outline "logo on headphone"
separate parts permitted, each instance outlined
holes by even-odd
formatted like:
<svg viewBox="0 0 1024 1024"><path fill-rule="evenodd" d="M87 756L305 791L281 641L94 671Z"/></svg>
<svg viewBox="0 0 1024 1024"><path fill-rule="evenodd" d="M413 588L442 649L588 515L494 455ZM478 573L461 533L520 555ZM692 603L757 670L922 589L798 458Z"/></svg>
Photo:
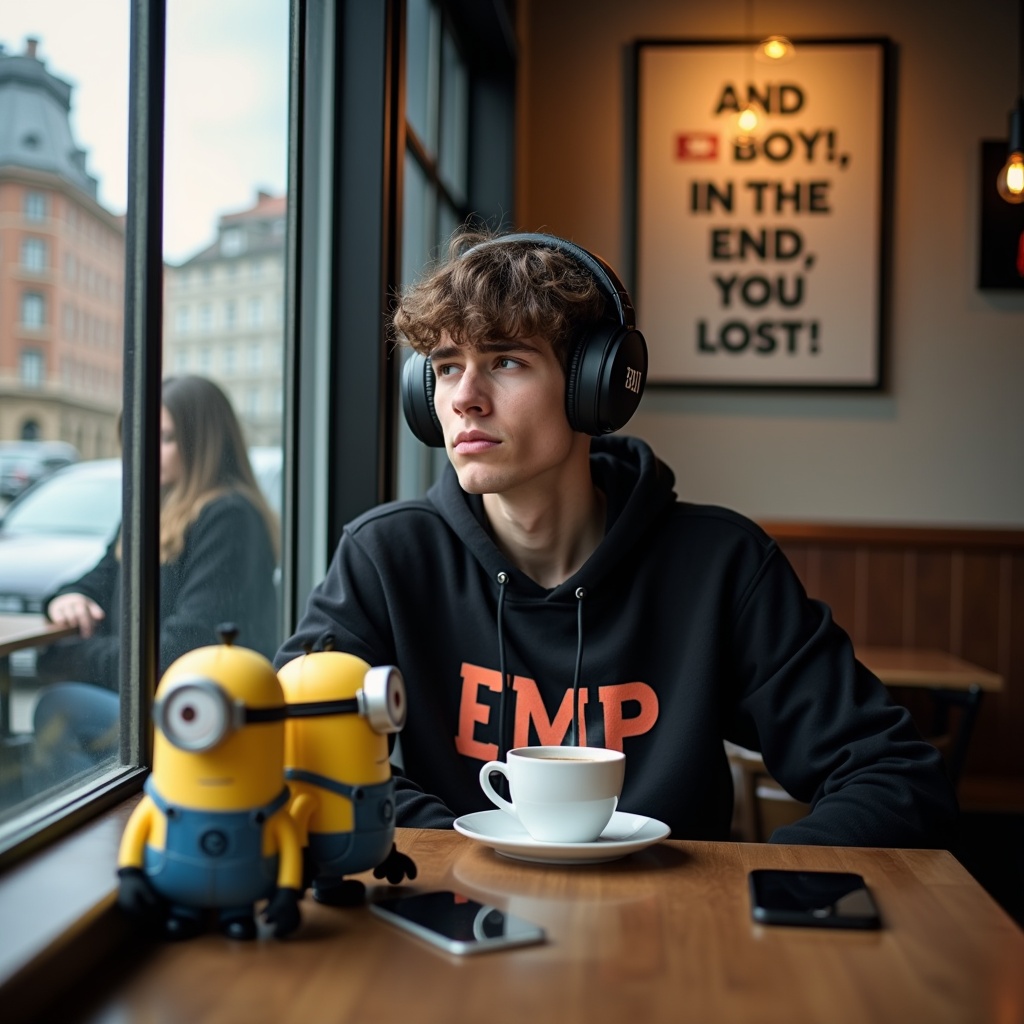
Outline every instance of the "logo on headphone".
<svg viewBox="0 0 1024 1024"><path fill-rule="evenodd" d="M639 394L641 385L642 376L640 371L630 367L626 367L626 372L625 385L626 389L634 393Z"/></svg>

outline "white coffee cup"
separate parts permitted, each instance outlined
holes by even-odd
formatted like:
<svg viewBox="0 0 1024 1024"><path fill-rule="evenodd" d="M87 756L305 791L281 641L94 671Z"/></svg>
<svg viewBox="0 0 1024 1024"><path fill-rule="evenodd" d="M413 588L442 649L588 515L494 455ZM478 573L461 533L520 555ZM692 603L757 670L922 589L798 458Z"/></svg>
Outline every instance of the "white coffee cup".
<svg viewBox="0 0 1024 1024"><path fill-rule="evenodd" d="M534 746L515 748L508 752L507 762L489 761L480 769L479 779L484 792L496 806L517 818L533 839L545 842L577 843L594 841L608 824L616 808L624 779L625 758L623 752L596 747ZM494 790L491 781L491 773L502 773L509 781L511 801L505 799Z"/></svg>

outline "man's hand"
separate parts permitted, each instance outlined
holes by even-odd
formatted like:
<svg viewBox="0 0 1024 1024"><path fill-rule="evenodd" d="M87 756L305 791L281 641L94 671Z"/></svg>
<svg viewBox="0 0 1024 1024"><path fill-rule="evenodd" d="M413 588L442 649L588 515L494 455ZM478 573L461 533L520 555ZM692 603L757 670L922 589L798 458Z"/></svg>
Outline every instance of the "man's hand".
<svg viewBox="0 0 1024 1024"><path fill-rule="evenodd" d="M97 623L105 618L105 611L95 602L80 593L68 593L54 598L47 607L46 613L50 620L57 624L77 627L82 637L87 638L92 636Z"/></svg>

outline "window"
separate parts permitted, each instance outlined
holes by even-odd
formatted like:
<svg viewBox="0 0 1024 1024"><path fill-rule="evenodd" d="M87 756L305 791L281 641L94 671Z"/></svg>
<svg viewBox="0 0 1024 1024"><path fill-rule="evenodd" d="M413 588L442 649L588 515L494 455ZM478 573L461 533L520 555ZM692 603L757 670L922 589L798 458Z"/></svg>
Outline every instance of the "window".
<svg viewBox="0 0 1024 1024"><path fill-rule="evenodd" d="M260 297L249 298L248 305L248 322L250 327L261 327L263 320L263 303Z"/></svg>
<svg viewBox="0 0 1024 1024"><path fill-rule="evenodd" d="M24 195L23 212L26 220L34 222L44 221L48 218L49 210L49 198L47 194L29 189Z"/></svg>
<svg viewBox="0 0 1024 1024"><path fill-rule="evenodd" d="M182 266L208 250L224 214L244 211L238 189L288 194L289 135L304 168L302 203L289 203L304 219L283 233L300 278L283 282L257 259L240 259L239 277L259 282L261 339L238 346L238 363L261 379L237 390L238 410L255 445L280 446L282 416L294 418L297 443L284 457L287 482L292 459L303 460L290 501L294 521L304 525L288 546L287 592L280 595L285 620L260 639L272 648L319 578L341 523L393 491L393 422L368 439L364 424L379 421L384 402L375 374L393 372L381 356L385 341L380 297L398 284L382 226L395 222L398 204L390 187L407 157L419 175L407 195L420 205L405 222L419 226L419 240L403 246L401 267L418 268L440 236L472 209L494 216L512 208L510 177L506 167L468 166L469 152L511 153L513 67L500 26L484 46L475 27L445 25L439 4L409 0L410 51L420 45L410 26L421 15L428 25L426 50L419 54L429 90L421 119L411 109L409 149L398 152L366 144L380 132L385 90L396 90L403 76L376 5L327 3L302 6L306 36L293 44L307 59L288 63L289 22L300 0L251 0L240 15L236 6L207 5L167 4L165 89L153 80L133 97L140 126L164 101L164 253L157 253L176 280L165 296L155 275L160 259L136 260L124 270L127 304L166 300L164 336L187 335L196 322L183 298L191 291L213 307L227 300L212 291L212 266ZM0 855L41 827L40 808L61 823L65 811L52 809L55 792L83 807L106 788L138 784L144 753L146 690L132 690L143 697L118 709L122 748L84 766L70 764L25 776L16 803L0 790ZM225 307L224 325L214 324L195 358L178 345L161 352L160 330L132 341L146 347L147 388L126 390L123 429L133 479L156 471L142 461L159 410L145 408L148 395L158 393L161 357L169 370L210 375L231 365L220 329L230 322ZM121 459L82 459L113 474L53 506L77 515L76 527L88 526L99 557L121 521ZM123 524L125 594L157 593L160 568L141 557L143 539L155 540L160 508L140 501L139 514ZM455 39L491 72L500 65L508 108L484 105L482 121L461 111L472 82L472 69L461 60ZM149 41L129 32L125 19L142 5L98 5L92 26L100 39ZM77 352L60 360L61 379L68 390L103 382L108 372ZM127 658L141 669L122 685L137 688L157 679L158 665L144 662L141 632L120 638ZM30 700L36 680L14 680L12 725L21 732L34 729ZM52 61L47 70L73 83L72 110L92 102L85 69ZM48 313L43 289L30 289L17 298L22 324L45 326ZM351 156L373 164L364 179L382 188L340 188L339 163ZM21 193L25 220L49 220L51 197L37 188ZM77 214L79 245L106 275L89 219ZM129 189L144 189L147 183L127 179L127 105L120 126L124 149L115 159ZM115 44L103 55L109 67L128 81L129 55ZM95 139L81 138L88 164L103 183L115 177L96 165L100 147ZM158 55L142 52L132 66L153 76L164 73ZM470 146L474 132L498 130L503 144ZM139 601L140 631L157 625L150 601ZM77 282L85 277L69 252L63 275ZM294 338L293 310L304 309L302 346ZM235 315L251 324L254 309L243 294ZM30 359L19 372L43 380L45 367ZM265 133L250 152L240 128ZM120 396L114 394L106 436L112 437ZM201 45L222 59L191 60ZM145 208L124 198L111 212ZM295 392L284 394L284 358ZM148 236L129 221L129 236L137 241ZM342 319L349 327L340 339L330 328ZM483 22L497 18L490 5L481 5ZM410 107L421 93L409 82ZM482 198L471 193L471 184L489 190ZM225 65L250 72L224 76ZM331 430L338 410L344 422ZM32 28L45 38L46 24Z"/></svg>
<svg viewBox="0 0 1024 1024"><path fill-rule="evenodd" d="M24 328L39 329L44 327L46 322L46 307L44 295L34 292L26 292L22 294L20 317L21 324Z"/></svg>
<svg viewBox="0 0 1024 1024"><path fill-rule="evenodd" d="M32 272L40 272L46 269L49 264L47 240L36 238L27 238L22 241L21 250L21 264L23 269Z"/></svg>
<svg viewBox="0 0 1024 1024"><path fill-rule="evenodd" d="M190 309L186 306L178 306L175 310L174 329L176 334L181 335L185 335L189 333L190 327Z"/></svg>
<svg viewBox="0 0 1024 1024"><path fill-rule="evenodd" d="M233 330L237 328L237 303L233 300L229 300L225 303L224 312L224 325L226 329Z"/></svg>
<svg viewBox="0 0 1024 1024"><path fill-rule="evenodd" d="M236 256L244 250L245 246L245 235L242 229L238 228L230 228L224 230L221 236L220 245L222 254L226 256Z"/></svg>
<svg viewBox="0 0 1024 1024"><path fill-rule="evenodd" d="M409 146L405 155L401 270L403 283L413 280L435 251L465 217L468 181L469 74L466 62L462 59L449 26L444 23L440 6L432 0L409 0L407 8L406 75L408 84L406 111ZM433 453L417 442L399 416L397 455L397 496L410 497L422 495L444 463L441 453Z"/></svg>
<svg viewBox="0 0 1024 1024"><path fill-rule="evenodd" d="M44 377L44 358L43 353L37 350L22 350L19 359L19 381L23 386L33 388L41 387Z"/></svg>

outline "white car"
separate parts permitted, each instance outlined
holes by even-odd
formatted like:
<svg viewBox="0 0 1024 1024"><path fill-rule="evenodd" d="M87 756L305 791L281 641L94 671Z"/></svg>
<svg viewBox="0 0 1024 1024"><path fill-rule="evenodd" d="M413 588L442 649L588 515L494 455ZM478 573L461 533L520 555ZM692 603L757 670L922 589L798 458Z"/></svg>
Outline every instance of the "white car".
<svg viewBox="0 0 1024 1024"><path fill-rule="evenodd" d="M115 535L122 517L121 459L100 459L80 462L57 471L26 490L5 509L0 520L0 612L42 612L44 600L63 584L77 578L96 564Z"/></svg>

